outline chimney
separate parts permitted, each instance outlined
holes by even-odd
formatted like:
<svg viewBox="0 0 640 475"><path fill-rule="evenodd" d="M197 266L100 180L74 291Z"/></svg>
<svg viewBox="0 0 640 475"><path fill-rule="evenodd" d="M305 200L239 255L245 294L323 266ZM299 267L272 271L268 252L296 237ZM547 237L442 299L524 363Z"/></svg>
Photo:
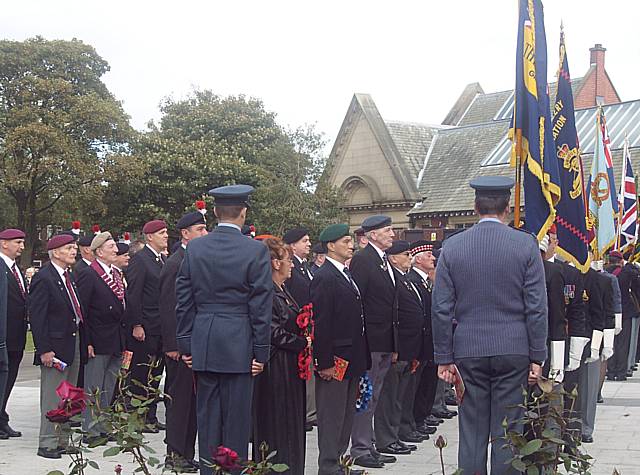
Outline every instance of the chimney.
<svg viewBox="0 0 640 475"><path fill-rule="evenodd" d="M605 48L600 44L595 44L595 46L590 49L590 65L596 65L598 70L604 70L604 65L606 48Z"/></svg>

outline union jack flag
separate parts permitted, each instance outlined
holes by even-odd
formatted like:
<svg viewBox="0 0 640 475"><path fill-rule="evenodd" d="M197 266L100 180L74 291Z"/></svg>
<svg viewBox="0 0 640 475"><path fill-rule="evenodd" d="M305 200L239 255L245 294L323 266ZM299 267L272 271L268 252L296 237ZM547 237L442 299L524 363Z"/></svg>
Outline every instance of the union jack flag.
<svg viewBox="0 0 640 475"><path fill-rule="evenodd" d="M631 163L628 141L625 141L623 156L623 162L622 179L619 197L619 204L621 212L619 222L619 239L617 245L618 250L623 251L629 246L635 244L637 237L637 220L638 216L637 193L635 179Z"/></svg>

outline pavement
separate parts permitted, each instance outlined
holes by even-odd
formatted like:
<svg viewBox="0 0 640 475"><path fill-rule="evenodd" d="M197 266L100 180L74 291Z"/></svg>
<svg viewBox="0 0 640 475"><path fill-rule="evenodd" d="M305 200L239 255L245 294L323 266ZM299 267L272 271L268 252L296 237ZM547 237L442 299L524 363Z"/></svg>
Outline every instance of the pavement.
<svg viewBox="0 0 640 475"><path fill-rule="evenodd" d="M621 475L640 475L640 374L636 372L635 376L624 382L614 382L606 381L603 389L604 403L598 405L593 443L582 446L596 460L591 475L611 475L615 467ZM45 475L54 470L60 470L64 473L69 473L69 458L50 460L36 456L39 425L39 369L32 365L32 355L25 354L17 382L8 405L12 428L23 432L23 437L0 441L0 475ZM368 470L371 475L419 474L423 475L442 474L438 450L433 446L434 435L430 440L423 442L412 455L398 457L398 462L381 469ZM99 464L100 470L88 468L86 474L113 474L115 466L120 463L123 467L122 475L132 474L136 466L127 458L120 455L113 457L102 457L103 447L88 453L88 458ZM449 475L455 471L458 444L457 423L455 418L440 426L438 433L446 438L448 445L444 450L445 472ZM309 475L317 474L317 430L307 433L307 461L305 473ZM165 448L163 441L164 432L157 434L145 434L158 459L163 459ZM164 409L159 407L159 418L164 421ZM161 474L159 469L151 472Z"/></svg>

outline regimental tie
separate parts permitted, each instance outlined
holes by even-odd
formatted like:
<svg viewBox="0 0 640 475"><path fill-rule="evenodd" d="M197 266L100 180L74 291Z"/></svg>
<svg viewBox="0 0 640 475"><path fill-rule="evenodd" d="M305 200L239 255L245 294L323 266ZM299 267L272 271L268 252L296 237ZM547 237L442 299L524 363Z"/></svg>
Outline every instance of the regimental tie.
<svg viewBox="0 0 640 475"><path fill-rule="evenodd" d="M73 287L69 271L65 270L64 274L65 282L66 287L70 297L75 315L77 319L81 322L83 322L83 316L81 308Z"/></svg>
<svg viewBox="0 0 640 475"><path fill-rule="evenodd" d="M110 286L116 295L120 302L124 303L124 299L125 293L123 280L120 274L120 271L112 267L111 270L112 281L115 288L110 285Z"/></svg>
<svg viewBox="0 0 640 475"><path fill-rule="evenodd" d="M348 268L346 267L344 267L343 271L344 273L347 277L352 286L356 291L358 294L359 296L360 294L359 290L352 277L352 275Z"/></svg>
<svg viewBox="0 0 640 475"><path fill-rule="evenodd" d="M15 263L15 261L12 267L12 272L17 282L20 291L24 299L25 297L26 299L26 292L21 279Z"/></svg>

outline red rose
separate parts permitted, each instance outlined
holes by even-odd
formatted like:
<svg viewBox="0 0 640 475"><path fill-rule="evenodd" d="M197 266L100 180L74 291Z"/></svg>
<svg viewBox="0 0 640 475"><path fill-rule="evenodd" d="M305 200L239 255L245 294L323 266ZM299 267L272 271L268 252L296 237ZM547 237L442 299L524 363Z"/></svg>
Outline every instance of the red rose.
<svg viewBox="0 0 640 475"><path fill-rule="evenodd" d="M226 471L230 471L239 468L238 461L238 454L234 451L221 445L218 447L216 452L213 458L215 463L222 469Z"/></svg>

